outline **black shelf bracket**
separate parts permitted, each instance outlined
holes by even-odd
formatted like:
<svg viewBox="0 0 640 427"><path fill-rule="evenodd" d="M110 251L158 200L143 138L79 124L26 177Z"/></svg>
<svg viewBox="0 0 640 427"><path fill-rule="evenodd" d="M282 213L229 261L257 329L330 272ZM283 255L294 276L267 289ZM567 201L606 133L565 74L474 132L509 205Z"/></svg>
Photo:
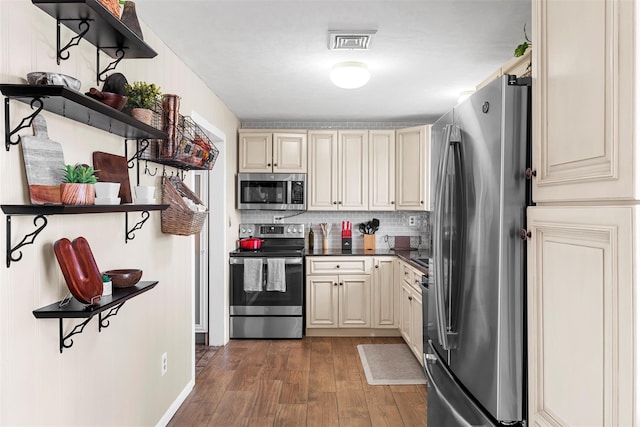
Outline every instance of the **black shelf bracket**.
<svg viewBox="0 0 640 427"><path fill-rule="evenodd" d="M134 231L141 229L145 222L149 219L150 215L149 211L141 211L141 215L143 219L135 224L129 231L128 213L125 213L125 226L126 232L125 239L125 243L128 243L129 240L133 240L135 237Z"/></svg>
<svg viewBox="0 0 640 427"><path fill-rule="evenodd" d="M44 215L39 215L35 216L33 221L36 228L33 232L26 235L15 247L11 247L11 222L12 216L7 214L6 219L6 265L8 269L12 261L17 262L22 259L22 252L18 250L25 246L34 243L37 236L46 226L48 222ZM43 221L41 225L37 225L39 221ZM14 252L18 251L17 256L14 256Z"/></svg>
<svg viewBox="0 0 640 427"><path fill-rule="evenodd" d="M69 52L66 51L74 46L77 46L90 29L90 23L91 19L84 18L80 19L63 19L57 18L56 37L57 44L56 49L56 55L57 63L59 66L61 61L69 59ZM71 38L69 42L63 47L61 47L61 21L79 21L77 35Z"/></svg>
<svg viewBox="0 0 640 427"><path fill-rule="evenodd" d="M137 140L136 146L137 150L132 157L128 159L128 169L132 169L136 166L135 161L140 160L142 155L146 149L150 146L150 142L147 138Z"/></svg>
<svg viewBox="0 0 640 427"><path fill-rule="evenodd" d="M91 316L81 323L75 326L69 334L64 335L63 328L63 318L59 318L59 349L61 354L64 348L69 348L73 346L73 339L71 339L72 336L78 334L82 333L86 325L92 320L93 316Z"/></svg>
<svg viewBox="0 0 640 427"><path fill-rule="evenodd" d="M37 115L42 111L44 104L40 97L34 97L30 103L31 108L36 110L33 113L23 118L16 128L10 131L10 115L9 98L5 96L5 145L6 151L10 151L10 146L19 144L20 140L20 135L17 136L17 140L13 141L12 138L14 134L21 130L30 126Z"/></svg>
<svg viewBox="0 0 640 427"><path fill-rule="evenodd" d="M102 329L109 327L110 323L107 319L118 314L119 309L123 306L126 301L110 309L107 314L103 316L102 313L99 313L99 331L100 333Z"/></svg>
<svg viewBox="0 0 640 427"><path fill-rule="evenodd" d="M110 71L115 70L117 66L120 62L125 56L125 48L121 47L114 47L115 49L116 59L108 64L104 70L100 71L100 50L106 47L101 47L96 49L96 57L97 83L98 85L106 80L106 76L104 77L102 76Z"/></svg>

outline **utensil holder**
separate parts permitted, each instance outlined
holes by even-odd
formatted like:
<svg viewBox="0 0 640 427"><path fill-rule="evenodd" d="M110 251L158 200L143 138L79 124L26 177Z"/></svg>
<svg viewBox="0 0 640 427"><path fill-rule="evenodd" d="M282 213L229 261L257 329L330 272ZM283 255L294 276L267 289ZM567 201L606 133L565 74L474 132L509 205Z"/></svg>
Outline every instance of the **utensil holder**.
<svg viewBox="0 0 640 427"><path fill-rule="evenodd" d="M328 252L329 245L329 241L328 238L323 238L322 241L322 248L323 252Z"/></svg>
<svg viewBox="0 0 640 427"><path fill-rule="evenodd" d="M364 250L367 251L374 251L375 249L375 235L373 234L366 234L362 237L364 237Z"/></svg>

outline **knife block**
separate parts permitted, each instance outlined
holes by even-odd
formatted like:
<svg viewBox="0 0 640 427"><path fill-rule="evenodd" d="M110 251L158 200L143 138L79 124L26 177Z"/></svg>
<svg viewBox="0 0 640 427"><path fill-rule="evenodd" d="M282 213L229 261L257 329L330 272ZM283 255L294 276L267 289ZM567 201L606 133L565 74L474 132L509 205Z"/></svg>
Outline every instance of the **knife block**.
<svg viewBox="0 0 640 427"><path fill-rule="evenodd" d="M352 238L343 237L342 240L342 252L345 253L350 253L352 249Z"/></svg>
<svg viewBox="0 0 640 427"><path fill-rule="evenodd" d="M364 250L367 251L374 251L375 249L375 235L373 234L365 234L364 236L363 234L364 240Z"/></svg>

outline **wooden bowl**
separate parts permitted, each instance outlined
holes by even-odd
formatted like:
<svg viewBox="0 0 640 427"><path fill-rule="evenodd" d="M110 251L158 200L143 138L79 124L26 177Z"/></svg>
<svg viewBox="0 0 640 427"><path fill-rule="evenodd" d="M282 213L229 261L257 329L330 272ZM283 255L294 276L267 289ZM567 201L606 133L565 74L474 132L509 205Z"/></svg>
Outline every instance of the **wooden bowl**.
<svg viewBox="0 0 640 427"><path fill-rule="evenodd" d="M124 288L133 286L140 281L143 272L139 269L118 269L114 270L105 271L104 274L110 277L112 281L113 286L117 288Z"/></svg>
<svg viewBox="0 0 640 427"><path fill-rule="evenodd" d="M95 88L91 88L89 92L85 93L88 96L98 100L107 105L119 111L125 106L127 101L127 97L119 94L108 92L104 92L100 91Z"/></svg>

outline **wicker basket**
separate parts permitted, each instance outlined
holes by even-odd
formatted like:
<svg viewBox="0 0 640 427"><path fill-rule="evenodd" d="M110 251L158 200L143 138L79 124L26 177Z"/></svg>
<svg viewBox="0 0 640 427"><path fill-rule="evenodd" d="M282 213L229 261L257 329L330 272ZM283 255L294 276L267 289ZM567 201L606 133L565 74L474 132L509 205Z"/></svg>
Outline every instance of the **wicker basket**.
<svg viewBox="0 0 640 427"><path fill-rule="evenodd" d="M161 211L161 231L166 234L182 235L185 236L195 234L200 232L208 215L208 211L202 212L196 212L190 209L182 198L183 196L191 200L197 204L203 204L201 200L177 177L168 177L164 176L162 179L162 203L171 205L166 210Z"/></svg>

